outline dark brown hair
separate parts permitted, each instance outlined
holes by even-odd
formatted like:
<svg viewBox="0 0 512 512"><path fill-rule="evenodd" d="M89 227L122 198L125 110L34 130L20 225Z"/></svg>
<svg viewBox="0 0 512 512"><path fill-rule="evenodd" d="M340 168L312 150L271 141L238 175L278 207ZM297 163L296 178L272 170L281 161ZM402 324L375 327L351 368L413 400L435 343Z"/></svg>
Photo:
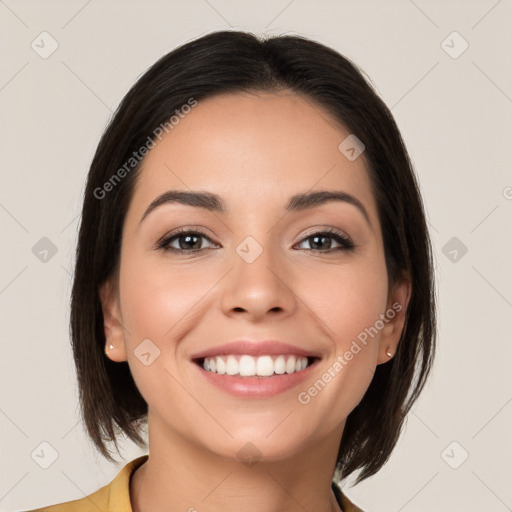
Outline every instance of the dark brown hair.
<svg viewBox="0 0 512 512"><path fill-rule="evenodd" d="M77 249L71 304L70 328L78 381L81 412L87 431L95 445L108 460L114 461L105 443L113 441L119 454L116 436L122 433L140 446L145 446L139 430L147 420L147 404L137 389L127 362L113 362L104 355L105 339L99 286L109 279L117 280L123 223L133 193L140 162L133 162L133 154L154 137L154 131L192 98L196 101L219 94L261 91L290 91L300 95L327 112L365 145L364 155L377 204L383 236L389 284L393 285L404 271L410 274L412 289L403 331L395 356L387 363L378 365L372 381L361 401L348 416L337 456L336 476L342 479L359 469L358 482L376 473L388 459L399 437L406 415L424 387L434 359L436 332L436 315L432 252L421 195L406 148L391 113L355 64L329 47L299 36L278 36L259 38L249 32L219 31L211 33L180 46L160 59L143 74L123 99L100 140L87 177ZM124 166L126 172L114 183L111 177Z"/></svg>

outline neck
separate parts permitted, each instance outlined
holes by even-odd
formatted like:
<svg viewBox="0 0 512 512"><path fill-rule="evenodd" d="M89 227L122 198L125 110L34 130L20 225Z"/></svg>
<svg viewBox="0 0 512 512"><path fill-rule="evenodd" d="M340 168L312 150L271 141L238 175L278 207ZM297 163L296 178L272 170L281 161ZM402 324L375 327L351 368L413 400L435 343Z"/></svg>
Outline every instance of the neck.
<svg viewBox="0 0 512 512"><path fill-rule="evenodd" d="M241 462L236 455L231 459L210 452L173 432L158 427L158 420L150 415L148 420L149 436L149 459L133 473L130 485L130 496L133 512L167 512L171 510L221 512L239 512L241 508L253 512L302 512L309 509L318 512L339 512L340 508L331 488L332 479L341 431L335 431L329 437L286 459L266 460L264 456L258 460Z"/></svg>

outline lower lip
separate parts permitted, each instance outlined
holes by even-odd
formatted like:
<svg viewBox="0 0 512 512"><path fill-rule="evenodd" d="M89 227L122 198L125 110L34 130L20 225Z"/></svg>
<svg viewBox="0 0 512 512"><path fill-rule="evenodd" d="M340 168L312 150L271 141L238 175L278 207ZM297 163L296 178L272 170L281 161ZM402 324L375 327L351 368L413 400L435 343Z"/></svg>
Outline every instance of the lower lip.
<svg viewBox="0 0 512 512"><path fill-rule="evenodd" d="M207 380L212 384L223 391L240 398L252 398L256 399L272 397L291 389L297 386L310 376L319 361L315 359L312 364L305 369L291 374L274 375L270 377L239 377L207 371L195 362L193 363Z"/></svg>

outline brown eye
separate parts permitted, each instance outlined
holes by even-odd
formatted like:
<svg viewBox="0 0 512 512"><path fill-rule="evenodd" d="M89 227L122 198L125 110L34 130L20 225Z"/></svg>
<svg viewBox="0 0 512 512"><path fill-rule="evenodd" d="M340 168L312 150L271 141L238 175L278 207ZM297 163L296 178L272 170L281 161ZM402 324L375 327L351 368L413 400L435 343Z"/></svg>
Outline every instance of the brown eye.
<svg viewBox="0 0 512 512"><path fill-rule="evenodd" d="M317 252L331 252L345 250L352 250L355 246L351 239L347 236L336 231L323 231L312 234L302 240L301 245L307 241L311 247L309 250ZM339 244L339 247L332 247L332 240Z"/></svg>
<svg viewBox="0 0 512 512"><path fill-rule="evenodd" d="M199 231L190 231L184 230L167 237L157 244L157 248L165 251L181 253L188 253L200 251L204 249L202 239L206 239L211 242L210 238L205 234ZM177 241L178 247L172 247L171 244Z"/></svg>

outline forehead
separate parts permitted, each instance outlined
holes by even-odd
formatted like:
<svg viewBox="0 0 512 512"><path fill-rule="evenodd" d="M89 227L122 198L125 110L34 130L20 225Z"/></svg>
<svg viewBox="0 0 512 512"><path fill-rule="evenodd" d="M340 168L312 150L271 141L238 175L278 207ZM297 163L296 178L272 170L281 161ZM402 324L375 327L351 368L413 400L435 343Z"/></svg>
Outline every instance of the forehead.
<svg viewBox="0 0 512 512"><path fill-rule="evenodd" d="M211 191L224 197L230 209L260 214L268 209L282 208L290 196L299 192L330 189L343 191L356 196L366 207L371 218L376 221L376 208L365 163L362 157L350 162L338 147L350 133L321 107L309 100L290 92L258 93L220 95L199 101L188 114L182 115L179 121L145 157L135 189L132 208L139 213L158 195L170 189Z"/></svg>

